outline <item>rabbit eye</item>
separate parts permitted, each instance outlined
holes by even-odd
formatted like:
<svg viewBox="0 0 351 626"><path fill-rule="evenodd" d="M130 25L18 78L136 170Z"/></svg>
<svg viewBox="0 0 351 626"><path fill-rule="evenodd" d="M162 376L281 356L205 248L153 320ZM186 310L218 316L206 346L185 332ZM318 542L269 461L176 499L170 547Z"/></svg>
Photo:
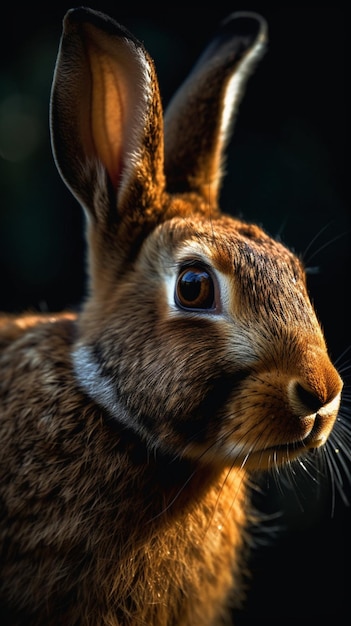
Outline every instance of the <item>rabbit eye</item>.
<svg viewBox="0 0 351 626"><path fill-rule="evenodd" d="M188 266L181 270L177 280L175 292L175 301L181 308L200 310L215 309L215 290L213 280L210 274L205 268L197 266Z"/></svg>

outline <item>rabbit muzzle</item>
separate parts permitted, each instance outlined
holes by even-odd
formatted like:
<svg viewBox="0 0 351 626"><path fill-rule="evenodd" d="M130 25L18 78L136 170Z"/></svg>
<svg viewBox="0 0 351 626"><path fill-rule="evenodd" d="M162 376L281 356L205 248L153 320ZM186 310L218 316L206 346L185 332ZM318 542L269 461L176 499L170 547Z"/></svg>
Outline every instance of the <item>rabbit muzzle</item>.
<svg viewBox="0 0 351 626"><path fill-rule="evenodd" d="M236 462L245 465L246 469L257 470L267 469L288 463L312 450L319 448L326 444L337 418L341 399L342 382L339 375L324 352L318 348L312 360L310 355L302 356L297 372L282 372L274 369L250 374L232 403L231 410L236 422L235 426L227 422L225 428L227 440L224 451Z"/></svg>

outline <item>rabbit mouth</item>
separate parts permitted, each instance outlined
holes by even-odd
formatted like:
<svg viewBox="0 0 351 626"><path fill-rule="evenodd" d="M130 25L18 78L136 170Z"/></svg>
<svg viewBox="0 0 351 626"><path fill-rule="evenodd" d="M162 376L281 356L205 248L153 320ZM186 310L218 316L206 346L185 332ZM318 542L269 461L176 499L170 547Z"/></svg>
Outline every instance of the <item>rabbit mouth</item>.
<svg viewBox="0 0 351 626"><path fill-rule="evenodd" d="M252 451L247 457L245 461L245 465L248 469L257 470L261 470L264 468L271 469L269 468L285 465L308 453L318 449L326 443L328 436L326 433L321 431L320 425L316 423L309 434L302 439L291 442L269 446L261 449Z"/></svg>
<svg viewBox="0 0 351 626"><path fill-rule="evenodd" d="M273 450L289 452L293 453L297 453L300 451L305 451L314 450L322 446L327 442L328 434L323 432L320 426L318 419L316 419L313 427L310 433L302 439L291 443L281 444L277 446L272 447Z"/></svg>
<svg viewBox="0 0 351 626"><path fill-rule="evenodd" d="M317 418L315 423L310 433L301 440L290 443L283 444L273 447L273 449L278 450L286 451L296 453L300 451L307 451L316 449L320 447L326 443L329 434L323 432L319 424Z"/></svg>

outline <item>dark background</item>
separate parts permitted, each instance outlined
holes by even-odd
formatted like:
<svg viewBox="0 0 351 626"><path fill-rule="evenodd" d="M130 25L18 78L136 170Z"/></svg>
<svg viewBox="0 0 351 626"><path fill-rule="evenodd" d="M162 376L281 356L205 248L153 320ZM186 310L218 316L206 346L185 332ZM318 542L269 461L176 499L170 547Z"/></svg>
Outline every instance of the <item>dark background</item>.
<svg viewBox="0 0 351 626"><path fill-rule="evenodd" d="M222 197L223 209L263 225L272 235L276 235L305 258L307 266L315 269L309 276L310 293L323 326L332 357L345 374L346 388L345 399L351 395L346 366L351 360L348 298L350 281L351 224L349 190L346 180L346 152L349 142L346 91L350 60L346 31L346 8L334 7L274 8L267 5L215 3L215 8L181 8L169 3L165 8L106 2L89 2L89 6L105 11L130 29L144 43L155 60L165 105L204 47L220 20L235 10L255 10L263 14L269 23L270 39L269 50L250 81L240 110L229 152ZM0 49L0 309L14 312L26 308L54 310L78 304L84 292L84 246L82 213L56 172L51 154L48 125L49 94L64 12L74 4L57 1L45 10L31 3L22 8L15 3L2 9ZM330 481L300 473L296 476L294 488L271 477L262 483L262 494L255 496L256 502L270 519L257 534L252 560L252 586L245 609L236 616L236 625L275 623L316 624L323 618L336 625L350 623L350 571L348 553L350 546L350 511L340 494L333 496ZM346 495L350 497L350 451L344 474Z"/></svg>

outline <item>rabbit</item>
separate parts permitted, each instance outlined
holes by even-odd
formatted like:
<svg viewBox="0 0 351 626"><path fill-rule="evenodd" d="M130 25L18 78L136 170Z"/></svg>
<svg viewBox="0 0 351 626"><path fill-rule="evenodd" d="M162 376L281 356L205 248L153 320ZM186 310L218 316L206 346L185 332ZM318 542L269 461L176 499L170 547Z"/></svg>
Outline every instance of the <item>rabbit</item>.
<svg viewBox="0 0 351 626"><path fill-rule="evenodd" d="M266 51L268 29L265 19L256 13L240 12L229 15L167 107L164 114L154 62L143 45L127 29L102 13L82 6L65 13L50 102L50 128L53 156L59 173L86 216L87 266L86 296L77 312L3 314L0 320L0 460L1 616L6 626L221 626L232 624L233 609L244 605L249 578L250 524L260 519L252 504L251 489L256 476L290 465L326 445L338 417L343 381L329 357L324 335L308 294L304 265L297 255L258 226L221 212L219 202L227 147L247 81Z"/></svg>

